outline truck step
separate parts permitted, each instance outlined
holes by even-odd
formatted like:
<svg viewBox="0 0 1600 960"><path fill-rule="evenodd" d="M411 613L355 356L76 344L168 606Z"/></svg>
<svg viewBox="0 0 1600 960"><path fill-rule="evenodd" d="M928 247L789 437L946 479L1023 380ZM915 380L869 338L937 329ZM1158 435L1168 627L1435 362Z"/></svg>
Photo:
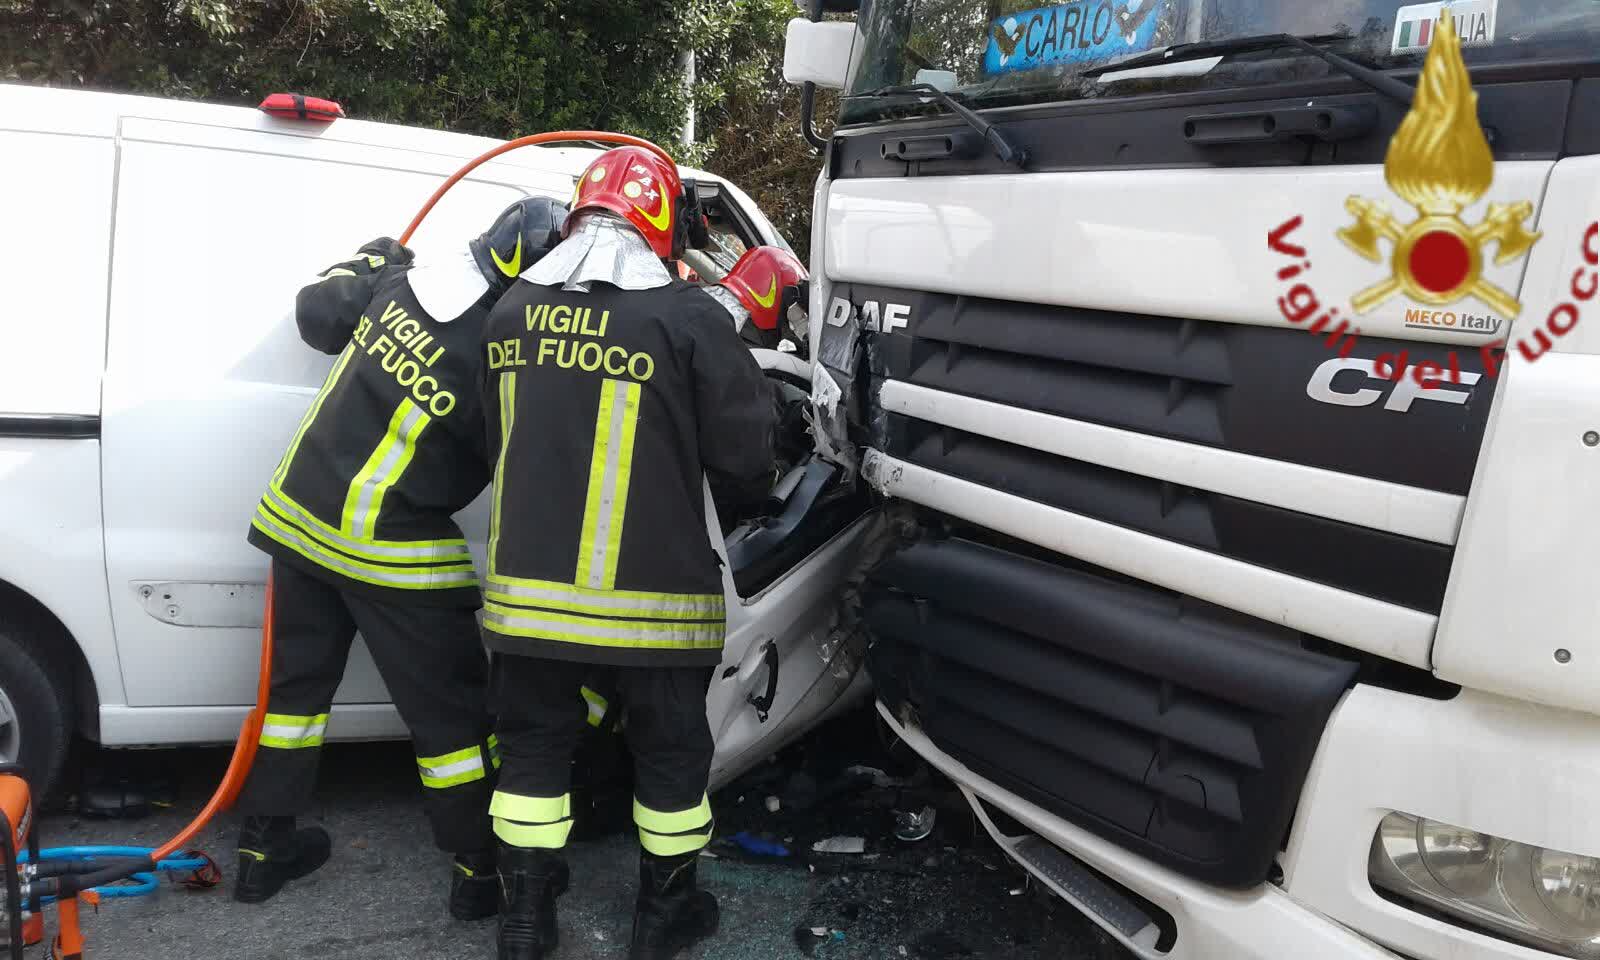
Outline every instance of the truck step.
<svg viewBox="0 0 1600 960"><path fill-rule="evenodd" d="M1155 922L1136 904L1094 875L1070 856L1037 836L1026 836L1016 841L1010 850L1014 856L1035 868L1052 886L1061 888L1079 908L1100 918L1125 937L1133 941L1153 940L1157 930Z"/></svg>

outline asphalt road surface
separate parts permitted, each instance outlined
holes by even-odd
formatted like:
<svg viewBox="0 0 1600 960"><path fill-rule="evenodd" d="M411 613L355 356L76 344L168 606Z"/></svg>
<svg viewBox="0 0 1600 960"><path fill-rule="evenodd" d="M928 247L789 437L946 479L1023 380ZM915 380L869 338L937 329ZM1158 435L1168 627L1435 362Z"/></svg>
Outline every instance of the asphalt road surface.
<svg viewBox="0 0 1600 960"><path fill-rule="evenodd" d="M445 911L447 860L431 844L407 743L337 745L327 749L317 810L303 821L323 824L334 835L334 856L324 868L260 907L234 904L228 896L236 821L230 815L211 825L196 844L217 858L227 878L221 888L193 892L170 884L148 897L108 900L84 920L92 960L343 958L354 960L488 960L494 956L495 924L454 922ZM775 861L703 860L700 881L722 900L721 934L687 954L689 960L772 960L810 956L827 960L997 958L1008 960L1091 960L1116 955L1087 920L1031 887L981 833L965 832L952 843L944 827L921 844L906 844L885 833L868 838L868 856L798 857ZM569 847L574 885L558 904L562 945L550 960L625 958L637 874L635 837L619 832ZM174 804L138 820L104 820L59 811L40 823L43 846L101 843L159 844L195 812L227 762L226 750L152 750L113 759L116 764L180 778ZM738 784L717 796L720 835L726 823L761 821L764 796L744 796ZM816 834L844 824L861 830L863 813L818 808ZM809 851L808 837L795 837L796 849ZM947 811L941 824L963 819Z"/></svg>

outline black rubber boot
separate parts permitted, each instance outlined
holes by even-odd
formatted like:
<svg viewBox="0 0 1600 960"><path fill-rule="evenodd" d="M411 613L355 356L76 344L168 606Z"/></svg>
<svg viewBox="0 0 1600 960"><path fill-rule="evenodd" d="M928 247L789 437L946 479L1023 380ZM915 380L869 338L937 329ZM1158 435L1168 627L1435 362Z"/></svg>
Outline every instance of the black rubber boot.
<svg viewBox="0 0 1600 960"><path fill-rule="evenodd" d="M500 924L498 944L498 960L541 960L559 943L554 900L567 889L569 876L567 865L548 850L515 847L502 843L499 848Z"/></svg>
<svg viewBox="0 0 1600 960"><path fill-rule="evenodd" d="M500 887L494 849L485 851L457 854L451 866L451 879L449 901L449 912L455 919L471 922L497 915L500 905Z"/></svg>
<svg viewBox="0 0 1600 960"><path fill-rule="evenodd" d="M630 960L669 960L698 940L716 933L719 920L718 904L714 896L696 887L698 853L693 853L672 857L658 857L648 853L641 853L640 886L633 926Z"/></svg>
<svg viewBox="0 0 1600 960"><path fill-rule="evenodd" d="M278 893L286 882L304 877L322 866L331 854L331 838L321 826L296 829L294 817L265 817L253 816L245 819L240 831L238 843L238 871L234 891L234 900L244 903L262 903Z"/></svg>

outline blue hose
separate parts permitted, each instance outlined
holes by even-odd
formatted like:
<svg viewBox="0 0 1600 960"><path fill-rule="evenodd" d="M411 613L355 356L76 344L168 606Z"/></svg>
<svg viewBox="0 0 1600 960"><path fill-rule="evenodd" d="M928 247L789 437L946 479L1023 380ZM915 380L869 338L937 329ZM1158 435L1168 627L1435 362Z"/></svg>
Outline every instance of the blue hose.
<svg viewBox="0 0 1600 960"><path fill-rule="evenodd" d="M105 845L49 847L38 852L40 861L82 860L89 861L104 858L146 858L154 853L155 848ZM130 897L147 895L157 890L159 885L154 872L140 872L130 875L137 883L94 888L102 898ZM156 871L192 871L208 865L209 860L191 857L174 857L156 863ZM20 864L30 862L30 852L22 851L18 859ZM54 897L44 897L42 902L53 902Z"/></svg>

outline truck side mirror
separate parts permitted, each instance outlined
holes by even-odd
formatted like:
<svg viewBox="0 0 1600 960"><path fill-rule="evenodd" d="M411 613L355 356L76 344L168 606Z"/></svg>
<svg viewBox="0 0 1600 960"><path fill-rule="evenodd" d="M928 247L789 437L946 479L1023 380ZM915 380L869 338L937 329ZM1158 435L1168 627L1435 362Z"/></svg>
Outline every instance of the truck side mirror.
<svg viewBox="0 0 1600 960"><path fill-rule="evenodd" d="M855 34L855 24L848 22L814 22L800 17L788 22L783 68L785 80L790 83L809 83L825 89L843 89L847 83L849 61Z"/></svg>
<svg viewBox="0 0 1600 960"><path fill-rule="evenodd" d="M814 122L815 93L818 86L842 91L848 80L849 63L855 36L855 25L849 22L820 22L824 4L819 0L813 5L810 19L795 18L787 25L784 64L785 81L802 84L801 131L806 141L819 152L827 149L827 139L816 130Z"/></svg>

